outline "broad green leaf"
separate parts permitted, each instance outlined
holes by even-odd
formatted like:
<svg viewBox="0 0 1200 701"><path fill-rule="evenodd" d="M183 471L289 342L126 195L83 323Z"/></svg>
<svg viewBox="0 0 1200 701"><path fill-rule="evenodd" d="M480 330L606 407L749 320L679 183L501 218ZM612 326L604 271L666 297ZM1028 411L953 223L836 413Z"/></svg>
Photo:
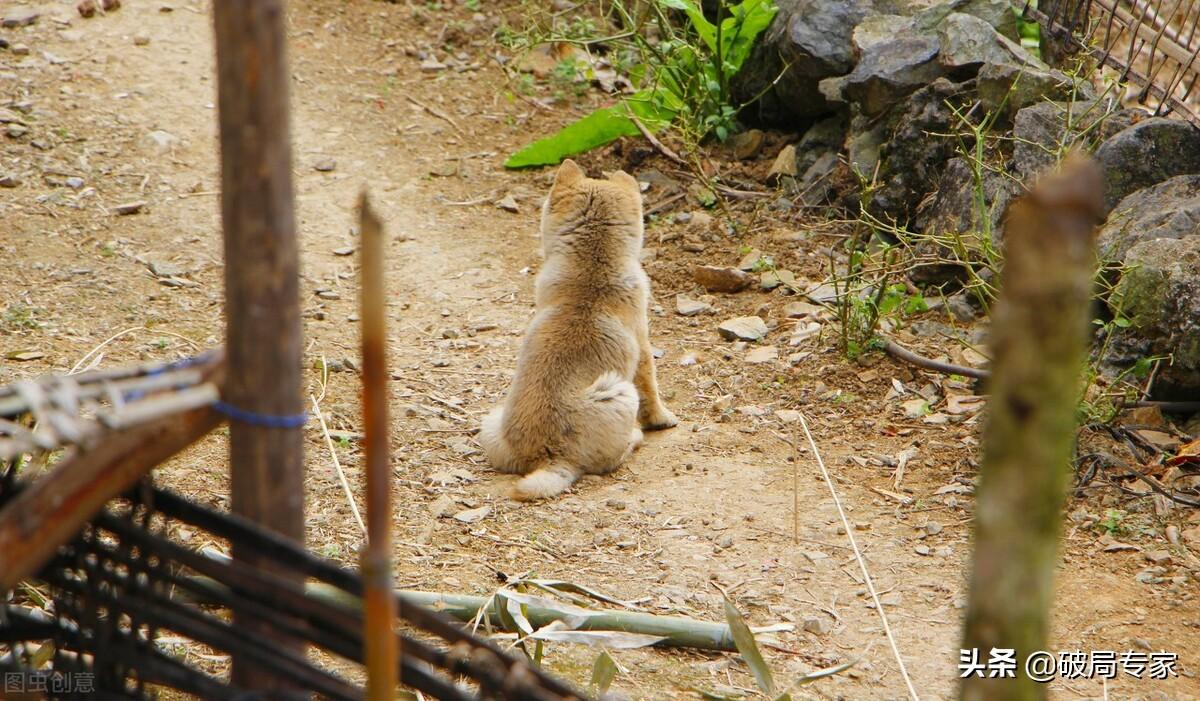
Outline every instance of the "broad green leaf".
<svg viewBox="0 0 1200 701"><path fill-rule="evenodd" d="M565 158L603 146L623 136L632 136L640 133L621 105L597 110L585 117L565 127L553 135L536 141L509 157L504 164L506 168L513 169L558 164Z"/></svg>
<svg viewBox="0 0 1200 701"><path fill-rule="evenodd" d="M771 671L761 654L754 636L738 609L726 598L724 604L725 616L737 649L750 668L757 684L764 694L772 696L775 690L775 685Z"/></svg>
<svg viewBox="0 0 1200 701"><path fill-rule="evenodd" d="M735 73L749 56L757 38L770 24L778 11L772 0L747 0L731 9L732 15L722 21L722 57Z"/></svg>
<svg viewBox="0 0 1200 701"><path fill-rule="evenodd" d="M663 6L685 12L697 34L706 45L710 51L716 51L716 28L704 15L700 7L692 0L659 0ZM722 27L724 31L724 22Z"/></svg>
<svg viewBox="0 0 1200 701"><path fill-rule="evenodd" d="M594 693L603 694L607 692L616 676L618 671L617 665L607 651L602 651L595 660L589 687Z"/></svg>
<svg viewBox="0 0 1200 701"><path fill-rule="evenodd" d="M672 106L679 101L663 91L642 91L627 98L625 102L611 107L598 109L587 116L565 127L553 135L539 140L515 153L504 163L505 167L513 169L558 164L565 158L603 146L621 137L637 135L641 132L629 117L630 113L635 114L647 129L653 131L660 129L670 123L674 116Z"/></svg>

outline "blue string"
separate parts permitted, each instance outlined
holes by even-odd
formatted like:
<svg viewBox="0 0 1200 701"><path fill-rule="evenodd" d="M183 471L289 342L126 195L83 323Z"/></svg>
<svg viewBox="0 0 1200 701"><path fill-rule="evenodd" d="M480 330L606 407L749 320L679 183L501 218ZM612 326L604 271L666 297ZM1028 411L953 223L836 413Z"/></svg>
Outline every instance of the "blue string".
<svg viewBox="0 0 1200 701"><path fill-rule="evenodd" d="M307 423L308 417L307 411L292 415L271 415L261 414L242 409L226 402L217 399L211 406L215 410L233 420L250 425L271 428L297 428L302 427Z"/></svg>
<svg viewBox="0 0 1200 701"><path fill-rule="evenodd" d="M307 411L292 415L268 415L245 410L223 401L217 400L210 405L213 409L235 421L255 426L286 429L303 427L307 423L308 417ZM207 351L198 355L169 363L150 370L145 374L149 376L162 374L168 371L181 369L204 363L210 358L215 351ZM125 394L124 401L133 401L145 395L145 391L136 391Z"/></svg>

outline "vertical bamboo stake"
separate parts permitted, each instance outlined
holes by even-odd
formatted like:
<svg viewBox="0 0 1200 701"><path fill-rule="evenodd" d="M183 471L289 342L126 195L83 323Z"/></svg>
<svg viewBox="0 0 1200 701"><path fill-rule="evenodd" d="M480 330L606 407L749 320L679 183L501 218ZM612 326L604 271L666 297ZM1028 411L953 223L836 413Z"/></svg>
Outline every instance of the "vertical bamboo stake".
<svg viewBox="0 0 1200 701"><path fill-rule="evenodd" d="M221 208L224 236L228 374L223 400L242 411L265 417L302 416L305 407L301 389L302 334L298 293L299 266L293 206L283 0L213 0L213 12L216 47L221 157ZM304 542L303 436L300 428L269 427L266 421L234 420L229 424L233 511L299 542ZM252 690L286 689L286 682L272 678L234 658L234 683ZM286 643L269 635L268 624L244 620L237 621L266 646ZM233 557L254 565L255 553L234 546Z"/></svg>
<svg viewBox="0 0 1200 701"><path fill-rule="evenodd" d="M975 549L963 648L978 650L981 664L989 661L991 649L1015 650L1016 678L969 676L963 680L960 698L964 701L1026 701L1045 698L1046 687L1025 675L1024 664L1030 653L1046 649L1061 520L1076 425L1076 414L1086 353L1089 302L1095 268L1094 229L1103 209L1102 170L1090 159L1072 153L1057 172L1050 174L1010 209L1005 230L1006 259L1000 295L994 310L992 333L994 357L975 519Z"/></svg>
<svg viewBox="0 0 1200 701"><path fill-rule="evenodd" d="M370 208L365 191L360 197L360 267L361 285L360 302L366 478L368 540L361 559L365 606L364 651L368 674L367 700L372 701L389 701L394 698L397 683L398 653L394 626L397 615L391 569L391 487L389 453L385 315L386 311L386 294L384 276L384 236L380 222Z"/></svg>

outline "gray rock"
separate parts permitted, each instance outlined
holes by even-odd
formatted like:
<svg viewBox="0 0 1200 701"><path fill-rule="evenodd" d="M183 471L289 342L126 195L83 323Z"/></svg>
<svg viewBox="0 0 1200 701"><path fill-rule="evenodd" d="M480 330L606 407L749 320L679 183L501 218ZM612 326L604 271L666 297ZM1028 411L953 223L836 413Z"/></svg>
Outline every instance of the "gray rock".
<svg viewBox="0 0 1200 701"><path fill-rule="evenodd" d="M797 187L804 205L816 206L827 203L835 187L831 176L840 163L837 152L830 151L821 155L804 173L798 180Z"/></svg>
<svg viewBox="0 0 1200 701"><path fill-rule="evenodd" d="M938 26L937 32L940 47L938 61L949 71L957 72L964 69L973 73L985 63L1040 69L1045 67L1019 44L1001 35L987 21L971 15L957 12L948 15Z"/></svg>
<svg viewBox="0 0 1200 701"><path fill-rule="evenodd" d="M839 153L843 148L845 142L848 125L848 121L844 112L817 122L805 132L796 146L796 174L802 175L827 153Z"/></svg>
<svg viewBox="0 0 1200 701"><path fill-rule="evenodd" d="M977 93L984 108L990 112L1002 109L1002 117L1007 121L1011 121L1019 110L1033 104L1050 101L1093 101L1096 93L1089 82L1077 81L1057 70L1045 70L1032 66L1007 63L985 63L979 70L976 76Z"/></svg>
<svg viewBox="0 0 1200 701"><path fill-rule="evenodd" d="M1118 203L1099 232L1098 247L1102 259L1110 263L1122 263L1129 249L1143 241L1158 239L1178 239L1190 236L1200 236L1200 175L1181 175L1136 192L1126 197Z"/></svg>
<svg viewBox="0 0 1200 701"><path fill-rule="evenodd" d="M939 26L953 13L961 13L984 20L993 29L1007 39L1018 41L1019 36L1016 18L1010 0L950 0L930 6L914 15L914 29L918 31L928 31Z"/></svg>
<svg viewBox="0 0 1200 701"><path fill-rule="evenodd" d="M1142 188L1157 184L1177 175L1200 173L1200 130L1181 120L1162 118L1149 118L1128 127L1105 141L1096 151L1096 157L1105 168L1105 198L1109 210L1126 196Z"/></svg>
<svg viewBox="0 0 1200 701"><path fill-rule="evenodd" d="M852 33L852 41L856 54L860 56L876 47L889 41L899 35L912 31L916 20L910 16L890 14L874 14L866 17L855 27Z"/></svg>
<svg viewBox="0 0 1200 701"><path fill-rule="evenodd" d="M121 203L112 208L112 210L115 214L123 216L135 214L143 211L146 205L146 201L130 201L132 202Z"/></svg>
<svg viewBox="0 0 1200 701"><path fill-rule="evenodd" d="M1041 102L1019 110L1015 115L1012 135L1014 140L1013 167L1022 178L1029 179L1056 162L1061 154L1076 146L1085 146L1093 141L1106 139L1139 120L1145 114L1138 110L1113 111L1105 101L1076 101L1072 102Z"/></svg>
<svg viewBox="0 0 1200 701"><path fill-rule="evenodd" d="M13 28L26 26L34 24L40 16L41 13L37 10L26 7L18 7L10 9L0 20L0 27L9 28Z"/></svg>
<svg viewBox="0 0 1200 701"><path fill-rule="evenodd" d="M778 184L788 179L796 177L800 173L797 169L797 148L795 144L788 144L781 149L774 160L767 176L767 182L774 184Z"/></svg>
<svg viewBox="0 0 1200 701"><path fill-rule="evenodd" d="M805 619L802 625L804 631L820 636L827 635L832 629L832 622L823 617L814 617Z"/></svg>
<svg viewBox="0 0 1200 701"><path fill-rule="evenodd" d="M1109 308L1131 320L1128 328L1114 328L1107 346L1105 364L1113 371L1130 367L1142 358L1171 355L1173 362L1160 365L1153 391L1155 400L1194 399L1200 391L1200 236L1188 236L1178 239L1156 239L1143 241L1130 248L1125 258L1126 267L1108 302Z"/></svg>
<svg viewBox="0 0 1200 701"><path fill-rule="evenodd" d="M713 309L711 305L702 301L693 299L681 294L676 296L676 310L679 315L687 317L709 312Z"/></svg>
<svg viewBox="0 0 1200 701"><path fill-rule="evenodd" d="M724 321L718 327L718 332L723 339L731 341L737 340L746 341L759 341L768 334L768 328L766 324L759 316L746 316L738 317Z"/></svg>
<svg viewBox="0 0 1200 701"><path fill-rule="evenodd" d="M886 120L870 119L856 114L851 120L849 133L846 139L847 158L852 171L869 176L874 173L880 158L880 152L894 125Z"/></svg>
<svg viewBox="0 0 1200 701"><path fill-rule="evenodd" d="M966 323L974 320L978 315L979 311L970 300L974 299L964 291L946 298L946 304L947 308L953 318L957 321Z"/></svg>
<svg viewBox="0 0 1200 701"><path fill-rule="evenodd" d="M765 133L758 129L749 129L749 130L735 134L726 141L725 145L737 160L749 160L755 158L761 150L765 140Z"/></svg>
<svg viewBox="0 0 1200 701"><path fill-rule="evenodd" d="M757 109L759 118L769 123L782 124L794 123L794 119L816 117L833 111L817 86L822 79L846 74L854 68L851 38L855 26L873 11L875 3L871 0L846 0L835 2L824 0L777 0L779 10L771 25L760 37L751 55L732 82L735 100L747 101L761 94L762 98L753 109Z"/></svg>
<svg viewBox="0 0 1200 701"><path fill-rule="evenodd" d="M147 133L147 140L159 151L164 153L168 152L173 148L178 145L178 138L170 133L162 130L155 130Z"/></svg>
<svg viewBox="0 0 1200 701"><path fill-rule="evenodd" d="M940 177L947 161L955 155L955 142L949 138L938 138L932 134L950 134L956 121L948 104L969 97L969 85L941 78L916 92L896 113L891 122L890 132L880 150L879 185L870 204L875 214L903 223L910 221L915 213L917 205L923 200ZM860 171L870 175L874 169Z"/></svg>
<svg viewBox="0 0 1200 701"><path fill-rule="evenodd" d="M894 104L943 75L947 71L938 61L939 40L933 35L900 35L891 40L873 45L861 58L851 73L846 77L843 94L868 117L880 115Z"/></svg>
<svg viewBox="0 0 1200 701"><path fill-rule="evenodd" d="M975 175L969 162L963 158L955 158L949 161L938 183L935 198L928 212L923 215L921 230L931 237L955 238L955 245L950 247L934 241L930 238L922 238L916 245L918 253L946 260L955 260L965 253L971 262L982 262L992 257L988 249L995 250L1001 245L1003 216L1009 204L1022 190L1021 185L1010 177L988 170L981 173L984 198L982 211L977 200ZM940 284L961 278L966 271L961 263L950 262L925 263L912 269L909 276L917 283Z"/></svg>

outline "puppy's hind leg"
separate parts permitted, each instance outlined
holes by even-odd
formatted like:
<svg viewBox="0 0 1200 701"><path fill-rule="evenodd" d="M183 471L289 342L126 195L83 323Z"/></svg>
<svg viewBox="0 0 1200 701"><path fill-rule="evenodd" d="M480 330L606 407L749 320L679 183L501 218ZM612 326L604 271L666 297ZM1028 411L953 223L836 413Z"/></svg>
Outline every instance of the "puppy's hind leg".
<svg viewBox="0 0 1200 701"><path fill-rule="evenodd" d="M498 406L485 416L478 436L478 440L489 462L495 470L505 472L521 472L521 468L511 447L503 434L504 410L503 406Z"/></svg>

